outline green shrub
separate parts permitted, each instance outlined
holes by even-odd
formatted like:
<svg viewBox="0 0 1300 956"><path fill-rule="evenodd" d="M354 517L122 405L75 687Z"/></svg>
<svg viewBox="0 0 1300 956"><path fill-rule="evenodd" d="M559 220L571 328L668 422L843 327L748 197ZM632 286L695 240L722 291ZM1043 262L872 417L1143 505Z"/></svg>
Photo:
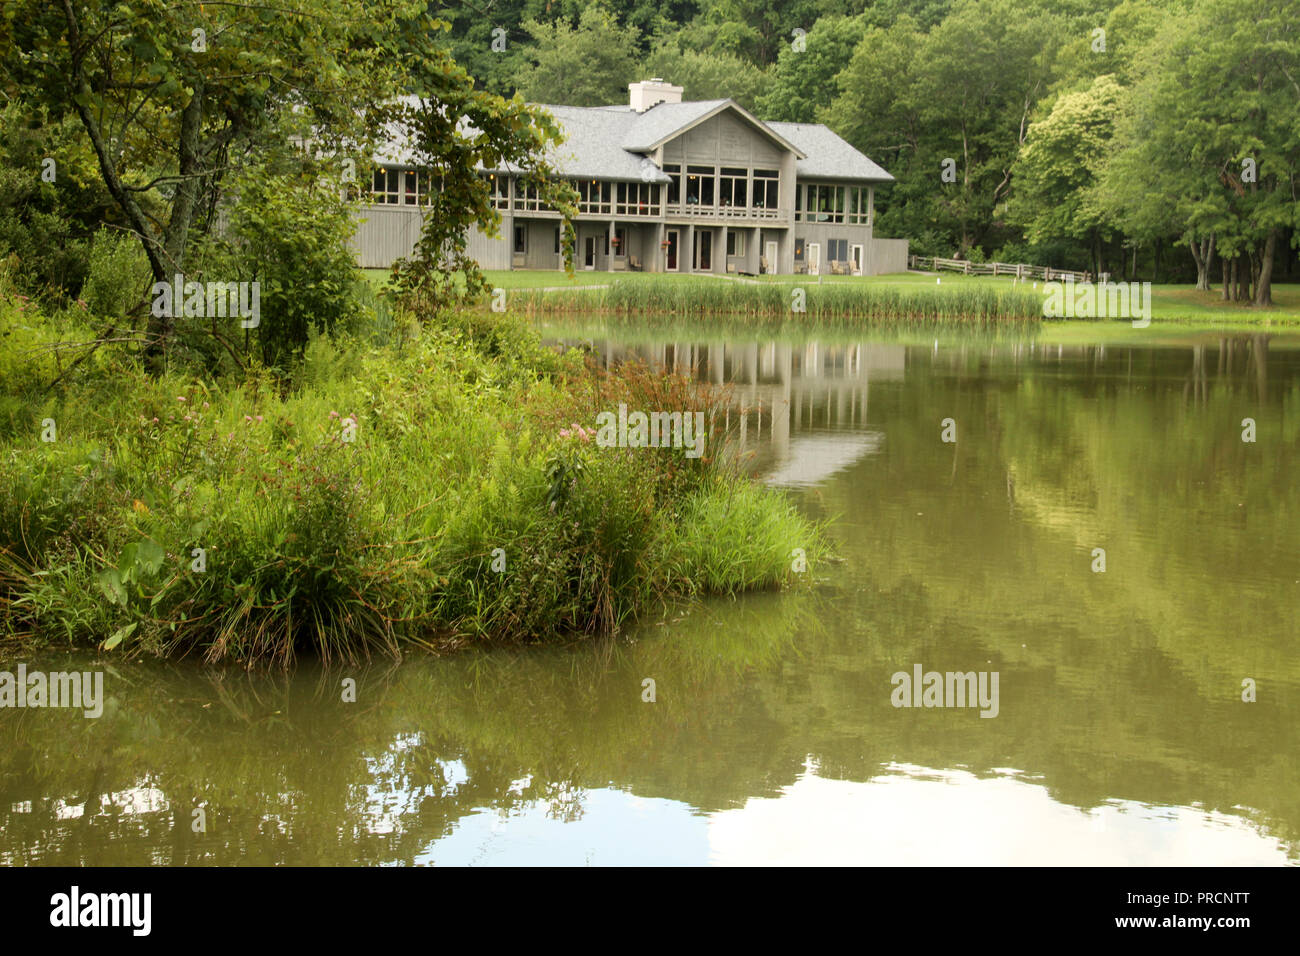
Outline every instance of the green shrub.
<svg viewBox="0 0 1300 956"><path fill-rule="evenodd" d="M146 302L152 282L152 274L143 248L136 235L115 230L101 229L91 246L89 260L89 273L80 296L94 316L111 319L121 319L130 311L141 308Z"/></svg>

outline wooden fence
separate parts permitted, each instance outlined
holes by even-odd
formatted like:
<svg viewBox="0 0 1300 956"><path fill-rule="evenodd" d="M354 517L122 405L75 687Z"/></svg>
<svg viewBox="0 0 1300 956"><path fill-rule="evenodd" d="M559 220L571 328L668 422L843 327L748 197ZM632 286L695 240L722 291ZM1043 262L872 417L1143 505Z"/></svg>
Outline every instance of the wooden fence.
<svg viewBox="0 0 1300 956"><path fill-rule="evenodd" d="M1092 278L1091 273L1024 264L993 263L976 263L966 260L916 256L909 257L910 269L932 271L953 271L969 275L1013 276L1020 279L1029 278L1050 281L1071 278L1080 282L1089 282ZM1103 281L1107 280L1109 274L1102 274Z"/></svg>

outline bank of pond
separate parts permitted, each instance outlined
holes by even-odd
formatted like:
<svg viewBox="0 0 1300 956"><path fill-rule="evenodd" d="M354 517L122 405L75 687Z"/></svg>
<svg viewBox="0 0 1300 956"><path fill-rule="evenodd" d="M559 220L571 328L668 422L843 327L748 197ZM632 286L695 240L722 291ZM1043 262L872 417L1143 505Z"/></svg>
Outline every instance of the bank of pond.
<svg viewBox="0 0 1300 956"><path fill-rule="evenodd" d="M782 495L749 482L726 451L725 396L710 385L636 366L604 371L588 364L580 351L557 355L519 318L466 311L430 317L416 335L382 348L355 339L316 337L289 378L265 374L213 379L187 368L154 377L142 371L135 357L107 346L49 390L58 373L40 335L43 316L11 309L3 319L29 345L6 356L0 427L0 639L10 650L85 646L117 654L151 654L287 666L302 655L348 663L414 648L437 649L615 633L630 622L696 596L788 587L820 555L821 533ZM588 429L600 414L622 406L638 414L698 415L706 430L689 444L602 446Z"/></svg>

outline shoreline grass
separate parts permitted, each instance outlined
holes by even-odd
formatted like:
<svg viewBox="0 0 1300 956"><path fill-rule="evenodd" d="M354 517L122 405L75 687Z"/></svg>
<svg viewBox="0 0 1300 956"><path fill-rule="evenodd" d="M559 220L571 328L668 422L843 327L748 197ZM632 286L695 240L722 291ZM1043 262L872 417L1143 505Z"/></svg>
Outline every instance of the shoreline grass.
<svg viewBox="0 0 1300 956"><path fill-rule="evenodd" d="M517 289L507 295L508 306L534 318L583 313L616 317L636 317L640 324L684 317L728 317L756 328L770 328L788 323L814 323L827 326L888 328L916 326L961 328L984 331L1015 326L1031 327L1040 321L1040 299L1022 290L979 287L953 288L897 288L893 286L802 283L745 283L708 278L685 278L650 275L613 277L606 287L555 290Z"/></svg>
<svg viewBox="0 0 1300 956"><path fill-rule="evenodd" d="M680 448L600 448L571 427L625 401L631 408L714 410L726 398L711 386L630 366L610 375L547 349L522 319L469 310L430 318L414 337L380 348L343 336L314 338L293 378L211 379L188 368L150 379L131 356L108 345L51 391L48 342L91 336L65 316L44 316L0 290L0 330L16 348L0 358L0 648L89 646L120 653L290 666L299 655L346 664L416 648L443 651L479 644L526 643L612 633L661 607L702 596L787 587L797 581L788 556L803 547L812 563L823 552L822 535L784 495L752 484L729 465L722 432L710 432L704 457L692 459ZM56 441L40 440L47 418L58 424Z"/></svg>
<svg viewBox="0 0 1300 956"><path fill-rule="evenodd" d="M985 289L1000 292L1026 292L1035 299L1030 320L1041 320L1046 327L1056 324L1055 320L1041 319L1042 292L1032 281L1019 283L1012 277L972 276L910 272L867 277L766 275L741 278L733 276L701 276L655 273L630 275L624 272L577 271L572 278L561 271L529 270L486 270L490 287L505 289L512 303L516 293L527 292L525 302L538 299L533 293L542 288L581 290L582 298L567 298L561 293L551 296L553 303L564 305L564 311L589 311L600 301L591 285L612 285L626 281L659 281L667 284L710 283L715 287L711 299L723 294L716 287L738 289L748 286L781 287L788 290L798 286L809 290L834 286L870 289L893 289L903 292ZM1191 285L1152 285L1152 320L1164 324L1174 323L1187 328L1237 329L1266 328L1300 328L1300 283L1274 283L1274 307L1260 309L1248 304L1222 301L1218 288L1200 292ZM746 304L758 294L739 292L737 314L753 310ZM1107 320L1066 320L1071 326L1102 324ZM791 321L808 321L807 315L789 314ZM947 318L954 322L960 317L955 313ZM385 277L383 270L368 270Z"/></svg>

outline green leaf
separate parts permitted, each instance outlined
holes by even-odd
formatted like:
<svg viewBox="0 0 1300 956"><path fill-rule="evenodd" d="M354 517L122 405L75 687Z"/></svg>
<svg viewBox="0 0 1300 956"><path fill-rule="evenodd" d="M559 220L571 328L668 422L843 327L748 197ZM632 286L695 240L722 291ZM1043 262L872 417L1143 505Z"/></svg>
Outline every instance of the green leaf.
<svg viewBox="0 0 1300 956"><path fill-rule="evenodd" d="M105 641L102 646L106 650L110 650L114 648L119 644L127 637L134 633L138 625L138 622L134 622L121 628Z"/></svg>
<svg viewBox="0 0 1300 956"><path fill-rule="evenodd" d="M111 603L127 606L128 597L122 583L121 575L117 569L111 568L96 574L97 584Z"/></svg>

